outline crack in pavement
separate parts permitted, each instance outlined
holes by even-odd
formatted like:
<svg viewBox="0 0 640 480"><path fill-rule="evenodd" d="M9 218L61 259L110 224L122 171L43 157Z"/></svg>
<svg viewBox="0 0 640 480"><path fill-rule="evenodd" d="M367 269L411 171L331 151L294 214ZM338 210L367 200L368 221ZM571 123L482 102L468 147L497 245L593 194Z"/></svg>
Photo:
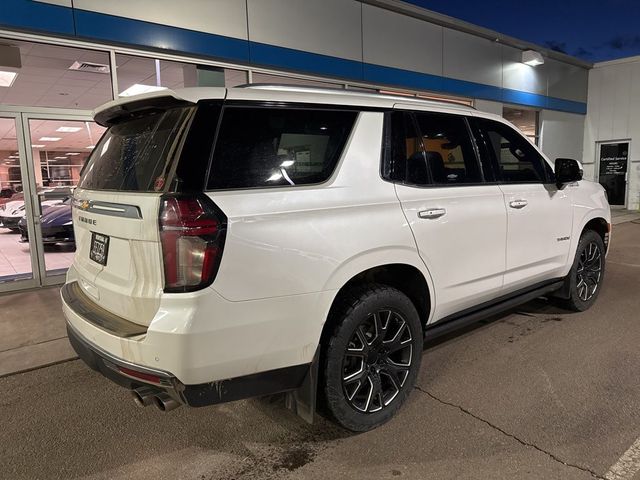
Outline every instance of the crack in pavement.
<svg viewBox="0 0 640 480"><path fill-rule="evenodd" d="M568 467L574 468L589 474L599 480L607 480L605 477L588 468L584 467L564 461L554 454L532 443L527 442L484 419L476 415L462 406L442 400L428 391L418 386L414 386L415 389L425 394L434 400L444 405L455 408L477 420L485 424L504 435L515 440L523 446L530 447L544 454L556 462Z"/></svg>

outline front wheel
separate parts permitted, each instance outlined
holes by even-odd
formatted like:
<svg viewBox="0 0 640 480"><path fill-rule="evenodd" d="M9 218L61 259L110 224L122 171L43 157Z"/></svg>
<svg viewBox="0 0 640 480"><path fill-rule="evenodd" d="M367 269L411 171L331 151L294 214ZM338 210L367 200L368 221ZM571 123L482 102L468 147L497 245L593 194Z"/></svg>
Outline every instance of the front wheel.
<svg viewBox="0 0 640 480"><path fill-rule="evenodd" d="M569 283L569 297L566 303L567 307L575 311L584 311L591 307L599 294L605 271L605 250L602 238L595 232L591 230L587 230L582 235L578 244L575 258L567 280Z"/></svg>
<svg viewBox="0 0 640 480"><path fill-rule="evenodd" d="M323 354L324 400L332 416L344 427L353 431L365 431L370 430L388 421L404 403L415 383L420 366L423 342L423 333L419 316L411 300L399 290L383 285L370 285L347 293L337 313L336 325Z"/></svg>

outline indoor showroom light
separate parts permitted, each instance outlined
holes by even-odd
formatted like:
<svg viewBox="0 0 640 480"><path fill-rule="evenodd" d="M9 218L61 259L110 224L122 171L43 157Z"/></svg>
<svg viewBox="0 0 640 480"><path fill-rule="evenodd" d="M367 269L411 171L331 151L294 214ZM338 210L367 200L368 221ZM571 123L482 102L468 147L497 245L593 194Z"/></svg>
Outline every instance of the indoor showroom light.
<svg viewBox="0 0 640 480"><path fill-rule="evenodd" d="M46 146L43 144L32 144L32 148L43 148Z"/></svg>
<svg viewBox="0 0 640 480"><path fill-rule="evenodd" d="M127 97L135 95L157 91L166 89L166 87L153 86L149 85L139 84L134 84L119 94L120 97Z"/></svg>
<svg viewBox="0 0 640 480"><path fill-rule="evenodd" d="M522 52L522 63L531 66L535 66L539 65L544 64L544 60L542 56L539 52L532 50L526 50Z"/></svg>
<svg viewBox="0 0 640 480"><path fill-rule="evenodd" d="M50 137L44 136L39 139L39 141L44 142L53 142L61 140L61 137Z"/></svg>
<svg viewBox="0 0 640 480"><path fill-rule="evenodd" d="M7 71L0 71L0 87L11 87L13 84L17 76L17 72Z"/></svg>
<svg viewBox="0 0 640 480"><path fill-rule="evenodd" d="M62 126L56 129L57 132L70 133L74 133L79 131L83 128L79 127L74 127Z"/></svg>

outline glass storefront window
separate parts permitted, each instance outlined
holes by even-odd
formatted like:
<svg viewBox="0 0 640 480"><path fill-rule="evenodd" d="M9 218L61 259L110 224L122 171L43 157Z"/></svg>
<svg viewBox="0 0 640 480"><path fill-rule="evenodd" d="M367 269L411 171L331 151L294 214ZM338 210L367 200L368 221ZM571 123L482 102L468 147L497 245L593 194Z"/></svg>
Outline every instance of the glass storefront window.
<svg viewBox="0 0 640 480"><path fill-rule="evenodd" d="M6 40L6 44L19 47L21 67L0 67L1 71L10 71L17 74L10 86L0 88L0 104L66 108L71 109L92 109L112 99L112 92L108 53L106 52L21 41Z"/></svg>
<svg viewBox="0 0 640 480"><path fill-rule="evenodd" d="M231 87L247 83L247 71L205 66L188 63L169 61L121 54L117 54L116 59L119 96L126 96L147 92L163 88L173 89L198 86L224 86Z"/></svg>
<svg viewBox="0 0 640 480"><path fill-rule="evenodd" d="M526 136L538 146L539 141L538 132L538 110L520 109L508 107L503 107L503 117L512 123Z"/></svg>
<svg viewBox="0 0 640 480"><path fill-rule="evenodd" d="M252 83L257 84L267 84L288 85L311 86L315 86L325 88L336 88L340 89L344 87L342 84L301 79L254 72L252 75Z"/></svg>

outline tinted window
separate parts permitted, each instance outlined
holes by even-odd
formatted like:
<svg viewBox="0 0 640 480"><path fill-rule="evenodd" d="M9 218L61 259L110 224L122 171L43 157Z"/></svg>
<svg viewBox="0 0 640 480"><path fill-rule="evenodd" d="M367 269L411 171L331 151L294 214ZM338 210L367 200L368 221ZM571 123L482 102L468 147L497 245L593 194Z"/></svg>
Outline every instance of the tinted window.
<svg viewBox="0 0 640 480"><path fill-rule="evenodd" d="M335 168L356 118L358 112L302 109L247 107L224 107L208 182L208 189L220 189L313 184L327 180Z"/></svg>
<svg viewBox="0 0 640 480"><path fill-rule="evenodd" d="M194 108L174 108L169 110L151 113L137 118L128 119L109 128L92 153L83 171L78 187L97 190L146 191L158 191L163 189L174 159L179 152L182 135L186 130L187 120Z"/></svg>
<svg viewBox="0 0 640 480"><path fill-rule="evenodd" d="M464 118L459 116L433 113L418 113L415 115L421 136L427 163L431 176L431 181L435 184L465 184L483 182L478 162Z"/></svg>
<svg viewBox="0 0 640 480"><path fill-rule="evenodd" d="M417 133L413 119L409 113L403 112L393 112L391 121L392 143L393 179L401 181L405 183L416 185L426 185L430 183L428 171L419 135Z"/></svg>
<svg viewBox="0 0 640 480"><path fill-rule="evenodd" d="M488 152L498 167L498 175L504 183L541 183L547 180L545 161L535 148L516 131L505 124L485 119L476 119L478 124Z"/></svg>

